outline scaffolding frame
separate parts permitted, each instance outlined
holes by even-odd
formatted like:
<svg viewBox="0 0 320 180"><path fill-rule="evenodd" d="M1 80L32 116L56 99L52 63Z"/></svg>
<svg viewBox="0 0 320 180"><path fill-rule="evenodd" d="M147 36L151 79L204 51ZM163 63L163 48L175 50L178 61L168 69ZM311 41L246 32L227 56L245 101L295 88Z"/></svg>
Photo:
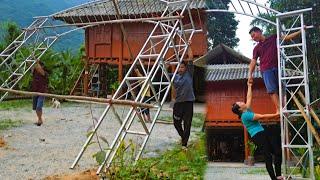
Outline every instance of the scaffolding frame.
<svg viewBox="0 0 320 180"><path fill-rule="evenodd" d="M154 24L154 28L126 75L112 99L124 100L133 98L135 102L152 103L156 111L149 127L144 122L144 117L140 114L145 110L138 106L132 106L123 113L113 104L107 105L94 129L73 164L72 169L77 164L107 114L114 114L121 126L110 147L103 163L98 169L97 173L110 166L120 145L129 133L145 137L135 157L135 162L139 159L152 131L163 104L168 94L174 77L181 62L185 57L190 41L195 33L203 31L197 28L196 30L190 10L190 6L198 8L206 2L206 12L225 12L239 14L259 19L277 26L278 44L279 73L280 97L286 97L286 101L280 98L281 108L281 128L282 146L285 175L292 178L299 178L292 173L299 165L308 170L301 162L307 154L309 161L310 178L314 179L312 143L312 135L309 128L305 139L299 131L305 126L305 122L299 127L294 128L295 134L291 140L289 136L289 127L294 125L293 118L301 115L296 109L292 111L290 104L293 96L302 88L306 100L305 113L310 117L309 111L310 101L307 59L307 52L303 16L312 9L301 10L285 13L281 13L253 0L232 0L230 9L224 6L223 1L209 0L161 0L157 1L149 0L145 1L133 0L126 4L122 4L118 1L104 0L96 0L47 16L37 16L31 25L23 30L22 34L15 39L5 50L0 53L0 83L3 88L13 89L36 62L60 37L78 30L99 25L132 22L144 22ZM302 30L301 42L297 44L293 42L286 44L278 38L284 34L297 30ZM304 148L304 154L291 169L288 163L286 153L298 148ZM140 120L142 131L129 130L135 118ZM284 26L283 19L296 17L289 29ZM259 16L262 12L276 17L276 23ZM161 13L151 13L147 10L154 8L165 7ZM171 78L166 68L167 64L176 68ZM186 25L182 20L183 17L188 17L192 28L185 29ZM298 48L300 54L291 55L287 48ZM138 67L143 77L137 77L131 73ZM298 137L302 138L304 144L294 144L293 140ZM149 88L153 94L149 99L145 99L146 92ZM23 47L30 44L32 49L25 53ZM0 95L0 102L7 96L7 92ZM286 68L299 72L288 74ZM142 14L131 10L137 6ZM214 2L216 9L207 5ZM118 16L112 15L113 11L119 11ZM155 78L157 73L161 74L160 80ZM297 27L293 27L297 22L301 24ZM112 6L117 2L118 8ZM152 5L147 6L147 1Z"/></svg>
<svg viewBox="0 0 320 180"><path fill-rule="evenodd" d="M306 121L299 123L297 117L302 117L303 113L299 110L299 106L296 106L296 97L299 93L306 97L303 104L304 112L309 119L311 119L310 112L310 98L308 72L307 50L306 43L306 35L305 30L306 26L304 20L305 14L313 10L310 8L284 13L278 14L276 18L277 26L277 33L278 39L277 43L278 49L278 56L279 62L278 66L279 82L279 97L285 97L280 99L281 129L283 163L286 177L291 178L305 178L303 177L299 177L294 174L295 170L300 167L309 174L311 179L315 179L314 172L313 147L313 136L310 129L307 125ZM284 37L293 32L298 30L301 31L301 36L299 40L286 42L280 38ZM298 151L302 151L302 156L299 156ZM289 157L293 155L294 160L292 161ZM306 128L307 130L306 134L303 133Z"/></svg>
<svg viewBox="0 0 320 180"><path fill-rule="evenodd" d="M13 89L26 74L45 53L57 40L66 35L73 32L95 26L108 24L123 23L129 23L140 22L153 23L160 20L167 21L173 20L182 17L173 15L169 17L159 17L159 14L150 12L150 7L155 9L166 6L166 1L155 1L151 0L143 1L138 0L124 1L127 4L122 4L123 9L120 13L127 14L126 16L121 16L117 18L113 15L116 9L113 5L112 0L96 0L71 8L53 14L48 16L36 16L30 26L24 28L22 33L0 53L0 87L4 88ZM143 16L138 16L136 11L128 11L134 9L139 5L143 6L138 9L146 14ZM4 93L0 92L0 103L9 93ZM27 51L23 48L28 45L32 48ZM195 7L199 6L199 3L193 3ZM145 6L148 1L149 6ZM71 11L71 9L76 9L75 11ZM101 15L103 14L108 14L105 16ZM175 2L168 2L171 4Z"/></svg>
<svg viewBox="0 0 320 180"><path fill-rule="evenodd" d="M208 6L206 12L225 12L243 15L259 19L275 26L277 30L278 65L280 108L280 120L283 163L282 164L286 178L301 179L315 179L314 171L313 140L313 136L310 129L305 121L300 125L293 120L298 116L303 117L297 106L293 106L294 102L294 98L300 91L305 98L304 106L303 107L306 115L310 120L310 106L318 100L314 100L311 104L310 101L307 54L306 39L305 29L312 28L314 26L306 26L304 20L304 15L310 12L312 8L303 9L284 13L275 10L251 0L235 0L231 1L232 7L228 10L226 6L224 9L211 9ZM292 40L287 44L281 39L290 33L301 30L301 38L299 44ZM253 8L257 9L259 15L264 12L272 16L276 17L276 21L274 22L254 14ZM295 170L301 166L306 173L309 174L309 178L302 177L294 174ZM303 154L300 158L294 150L299 149L303 149ZM298 53L299 54L290 54L293 53L285 49L296 48ZM293 155L296 160L290 163L289 154ZM301 144L294 144L298 136L302 142ZM307 134L303 136L302 131L305 127L307 130ZM288 24L287 19L292 19ZM308 162L308 168L305 162ZM247 8L243 7L247 4ZM292 128L290 132L289 126ZM289 108L296 107L293 109Z"/></svg>
<svg viewBox="0 0 320 180"><path fill-rule="evenodd" d="M186 53L190 42L194 34L203 31L200 29L196 31L192 15L189 8L190 4L189 0L182 0L174 2L164 2L168 5L160 17L168 17L169 20L160 20L156 22L149 22L154 24L154 28L131 66L112 99L128 99L132 98L137 102L153 103L156 112L152 118L152 123L148 126L145 122L145 118L140 114L145 110L141 107L133 106L122 116L112 104L108 105L96 124L92 134L88 138L71 167L72 169L76 166L82 155L92 140L99 127L104 120L107 114L113 113L118 119L121 124L119 131L116 134L111 144L108 148L105 158L102 164L97 171L99 175L103 169L109 168L122 142L127 140L127 134L142 136L143 140L138 151L135 155L135 162L139 159L148 140L168 94L173 80L182 60L186 58ZM130 130L135 118L139 119L143 128L140 130ZM169 66L174 67L175 70L172 76L168 73L167 67ZM185 29L186 21L182 19L187 16L187 23L191 23L191 28ZM143 76L138 76L132 73L138 68ZM148 90L152 92L152 96L146 99L145 97ZM156 78L156 74L161 74L160 77ZM179 17L172 20L173 16Z"/></svg>

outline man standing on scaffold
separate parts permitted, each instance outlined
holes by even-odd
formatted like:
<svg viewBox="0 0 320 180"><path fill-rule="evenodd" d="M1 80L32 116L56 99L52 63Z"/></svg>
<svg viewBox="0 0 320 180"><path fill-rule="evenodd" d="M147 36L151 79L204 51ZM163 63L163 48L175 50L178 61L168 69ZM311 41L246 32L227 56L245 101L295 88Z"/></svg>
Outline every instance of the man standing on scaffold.
<svg viewBox="0 0 320 180"><path fill-rule="evenodd" d="M254 48L253 53L253 57L249 66L249 71L248 82L254 81L252 75L254 70L257 63L258 57L260 61L260 69L264 82L267 92L270 96L272 101L276 108L276 113L280 112L278 77L278 64L277 41L277 36L276 34L266 37L262 34L262 30L257 27L253 27L249 32L253 40L258 43ZM285 41L288 41L292 39L301 34L301 30L286 36L279 37Z"/></svg>

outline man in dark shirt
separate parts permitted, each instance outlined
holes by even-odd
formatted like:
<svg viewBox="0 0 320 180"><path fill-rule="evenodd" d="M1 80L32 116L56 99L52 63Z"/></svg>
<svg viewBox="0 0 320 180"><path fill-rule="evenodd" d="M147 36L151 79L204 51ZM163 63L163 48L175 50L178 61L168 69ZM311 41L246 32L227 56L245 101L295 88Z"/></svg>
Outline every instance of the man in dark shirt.
<svg viewBox="0 0 320 180"><path fill-rule="evenodd" d="M249 73L248 82L253 80L252 75L256 65L258 58L260 59L260 70L263 77L264 83L268 93L271 97L272 101L276 107L276 113L280 113L279 102L279 97L278 92L279 94L278 73L278 62L277 39L277 35L273 35L266 37L262 34L262 30L257 27L253 27L249 32L249 33L254 41L258 42L253 51L253 57L249 66ZM286 36L280 37L282 39L286 41L290 40L294 38L302 32L298 31L293 33Z"/></svg>
<svg viewBox="0 0 320 180"><path fill-rule="evenodd" d="M48 90L48 74L44 67L44 64L38 60L37 60L36 64L33 70L32 90L34 92L46 93ZM41 126L43 122L42 115L42 109L44 101L44 97L42 96L33 96L33 110L35 110L38 118L38 120L35 124L38 126Z"/></svg>
<svg viewBox="0 0 320 180"><path fill-rule="evenodd" d="M193 114L193 103L195 99L195 96L193 90L193 85L192 64L187 64L186 62L182 62L174 79L173 82L176 94L176 97L173 109L173 114L174 126L178 133L181 137L181 141L183 148L186 148L189 139L192 120ZM183 123L183 128L182 125L182 121Z"/></svg>

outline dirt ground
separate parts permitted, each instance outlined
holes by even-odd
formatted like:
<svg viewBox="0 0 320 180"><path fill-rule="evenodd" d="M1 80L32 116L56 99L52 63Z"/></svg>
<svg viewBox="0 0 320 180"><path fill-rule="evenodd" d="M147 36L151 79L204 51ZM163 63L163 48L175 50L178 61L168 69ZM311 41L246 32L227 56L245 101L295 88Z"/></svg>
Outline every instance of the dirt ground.
<svg viewBox="0 0 320 180"><path fill-rule="evenodd" d="M99 178L96 174L96 170L94 169L92 170L88 170L78 173L76 173L68 175L57 175L45 177L44 180L98 180Z"/></svg>
<svg viewBox="0 0 320 180"><path fill-rule="evenodd" d="M60 109L55 109L48 107L44 107L44 124L41 126L35 126L36 116L34 112L28 107L11 110L4 110L0 109L0 120L5 119L19 120L23 122L23 126L3 131L0 134L0 146L6 146L0 148L0 179L93 179L97 179L94 170L89 170L97 167L97 163L91 155L99 151L98 144L90 145L83 155L75 169L69 169L87 138L86 135L93 123L93 117L98 119L105 109L103 105L92 105L91 108L84 104L76 104L66 105L62 104ZM179 143L179 136L174 128L173 124L159 124L157 123L154 128L141 157L151 157L156 156L164 151L173 147ZM108 116L100 128L99 135L104 136L111 143L114 135L118 130L120 126L114 116ZM172 111L162 111L159 117L166 117L171 116ZM133 129L139 127L137 124L132 124ZM93 114L91 115L90 108Z"/></svg>
<svg viewBox="0 0 320 180"><path fill-rule="evenodd" d="M3 138L4 137L0 137L0 148L3 147L5 147L6 144Z"/></svg>

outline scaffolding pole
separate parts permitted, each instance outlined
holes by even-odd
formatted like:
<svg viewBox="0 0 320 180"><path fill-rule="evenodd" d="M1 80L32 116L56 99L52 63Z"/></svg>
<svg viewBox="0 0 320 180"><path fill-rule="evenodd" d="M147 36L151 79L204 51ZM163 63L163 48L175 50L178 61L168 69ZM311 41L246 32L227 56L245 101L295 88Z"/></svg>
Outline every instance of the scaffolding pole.
<svg viewBox="0 0 320 180"><path fill-rule="evenodd" d="M312 9L304 9L285 13L279 13L276 18L277 24L277 30L278 42L277 40L279 65L278 71L279 77L279 93L280 101L281 127L282 147L283 163L286 177L295 179L298 178L306 178L295 174L294 171L299 168L301 168L309 174L309 178L313 180L315 179L314 173L313 148L313 139L310 119L310 98L309 87L308 70L307 53L305 27L304 18L304 14L310 11ZM280 38L296 31L297 30L301 31L301 37L295 41L286 42ZM299 103L296 107L297 101L296 95L300 92L300 96L305 97L303 107ZM298 123L296 120L296 115L302 116L307 120L302 123ZM302 163L305 158L309 164ZM293 162L291 159L292 155L294 158ZM302 131L307 130L306 134ZM288 26L287 22L291 22ZM289 69L290 71L285 71Z"/></svg>

